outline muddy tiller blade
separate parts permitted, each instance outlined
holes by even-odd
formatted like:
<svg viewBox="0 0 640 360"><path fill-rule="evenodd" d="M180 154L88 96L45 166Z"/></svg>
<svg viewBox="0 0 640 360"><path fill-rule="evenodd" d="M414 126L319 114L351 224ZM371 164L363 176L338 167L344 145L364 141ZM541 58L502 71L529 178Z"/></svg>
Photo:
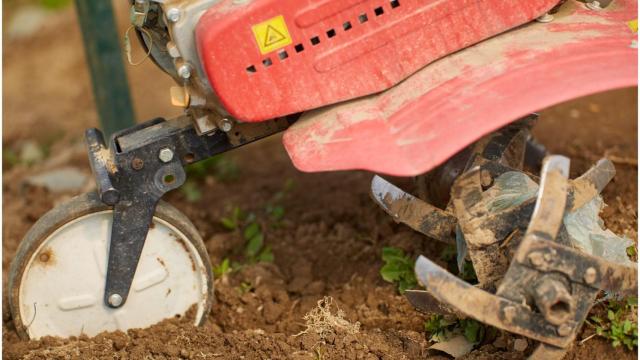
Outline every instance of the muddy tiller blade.
<svg viewBox="0 0 640 360"><path fill-rule="evenodd" d="M375 177L372 183L372 195L375 201L398 222L403 223L431 238L450 244L458 238L459 257L471 259L479 283L472 286L421 255L414 266L417 278L426 290L409 290L405 296L415 308L423 312L460 315L470 317L489 325L538 341L539 345L531 356L535 359L562 358L587 316L599 291L604 290L623 295L637 293L637 266L618 263L590 254L575 247L565 225L566 216L594 200L615 175L615 168L609 160L603 159L581 176L573 180L568 179L570 160L562 156L545 156L540 178L526 173L521 169L536 163L544 151L538 151L532 156L526 153L530 150L529 122L519 122L479 141L467 150L465 166L457 170L458 176L451 182L451 195L442 209L404 192L380 177ZM460 156L451 163L462 164ZM522 193L511 191L517 187ZM500 188L506 184L513 188Z"/></svg>

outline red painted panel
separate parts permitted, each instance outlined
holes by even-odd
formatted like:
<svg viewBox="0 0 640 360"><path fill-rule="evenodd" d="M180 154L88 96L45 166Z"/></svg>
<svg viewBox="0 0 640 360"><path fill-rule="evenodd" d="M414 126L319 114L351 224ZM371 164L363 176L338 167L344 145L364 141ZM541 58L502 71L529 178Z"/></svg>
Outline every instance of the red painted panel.
<svg viewBox="0 0 640 360"><path fill-rule="evenodd" d="M225 0L208 10L199 21L196 31L197 44L203 65L212 86L224 106L232 116L245 121L259 121L315 108L375 93L391 87L434 60L531 20L550 9L559 0L321 0L256 0L242 4L234 4L234 0ZM289 45L262 55L251 27L279 15L283 16L292 39ZM318 37L319 43L314 46L310 40ZM305 48L299 52L295 49L298 44ZM367 22L362 22L362 14L366 14Z"/></svg>
<svg viewBox="0 0 640 360"><path fill-rule="evenodd" d="M637 18L637 0L616 0L604 11L588 11L581 2L570 0L550 24L532 23L488 40L434 62L393 88L379 94L304 114L300 120L285 132L283 142L296 167L303 171L319 171L361 169L401 176L414 176L432 169L472 142L486 134L530 113L567 100L605 90L637 85L638 78L637 37L628 22Z"/></svg>

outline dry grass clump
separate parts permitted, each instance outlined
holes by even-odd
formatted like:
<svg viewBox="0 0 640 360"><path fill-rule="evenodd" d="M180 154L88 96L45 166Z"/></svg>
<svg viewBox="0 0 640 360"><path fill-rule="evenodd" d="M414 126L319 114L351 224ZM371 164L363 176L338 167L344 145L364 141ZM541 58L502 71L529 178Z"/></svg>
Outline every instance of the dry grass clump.
<svg viewBox="0 0 640 360"><path fill-rule="evenodd" d="M326 339L329 335L338 333L355 334L359 332L360 326L360 322L350 323L345 317L345 312L336 306L335 316L332 312L333 298L329 296L326 296L317 302L317 306L308 312L303 318L305 321L306 329L294 336L310 333L316 333L322 340Z"/></svg>

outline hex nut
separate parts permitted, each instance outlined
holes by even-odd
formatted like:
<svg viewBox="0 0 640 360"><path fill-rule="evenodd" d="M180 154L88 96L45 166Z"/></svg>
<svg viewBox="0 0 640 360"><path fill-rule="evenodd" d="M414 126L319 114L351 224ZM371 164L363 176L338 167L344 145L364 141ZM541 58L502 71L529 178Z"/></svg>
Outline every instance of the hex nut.
<svg viewBox="0 0 640 360"><path fill-rule="evenodd" d="M180 20L180 14L181 16L180 9L176 8L171 8L166 12L166 16L168 20L174 23Z"/></svg>
<svg viewBox="0 0 640 360"><path fill-rule="evenodd" d="M181 78L186 79L190 78L191 76L191 67L187 64L182 64L178 69L178 74Z"/></svg>
<svg viewBox="0 0 640 360"><path fill-rule="evenodd" d="M159 151L159 155L158 156L161 161L165 163L167 163L171 161L173 159L174 155L173 151L171 149L167 148L164 148Z"/></svg>
<svg viewBox="0 0 640 360"><path fill-rule="evenodd" d="M230 119L224 118L218 121L218 128L224 132L229 132L233 128L233 124Z"/></svg>

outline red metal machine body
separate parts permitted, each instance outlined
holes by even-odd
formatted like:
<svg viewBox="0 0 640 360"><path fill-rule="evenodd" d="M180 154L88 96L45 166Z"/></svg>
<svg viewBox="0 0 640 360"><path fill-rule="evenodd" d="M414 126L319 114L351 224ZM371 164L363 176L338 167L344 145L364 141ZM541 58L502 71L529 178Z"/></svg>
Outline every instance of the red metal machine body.
<svg viewBox="0 0 640 360"><path fill-rule="evenodd" d="M559 0L336 0L255 0L250 2L225 0L212 7L200 18L196 31L196 40L201 61L213 89L225 109L234 117L242 121L254 122L305 111L383 91L397 84L421 68L439 58L534 19L552 8Z"/></svg>
<svg viewBox="0 0 640 360"><path fill-rule="evenodd" d="M284 144L296 167L306 172L359 169L402 176L411 176L423 173L435 167L475 140L523 116L567 100L606 90L637 85L638 77L637 30L637 0L615 0L604 10L590 10L582 2L568 0L550 23L530 23L433 62L398 85L381 93L306 113L284 135Z"/></svg>

